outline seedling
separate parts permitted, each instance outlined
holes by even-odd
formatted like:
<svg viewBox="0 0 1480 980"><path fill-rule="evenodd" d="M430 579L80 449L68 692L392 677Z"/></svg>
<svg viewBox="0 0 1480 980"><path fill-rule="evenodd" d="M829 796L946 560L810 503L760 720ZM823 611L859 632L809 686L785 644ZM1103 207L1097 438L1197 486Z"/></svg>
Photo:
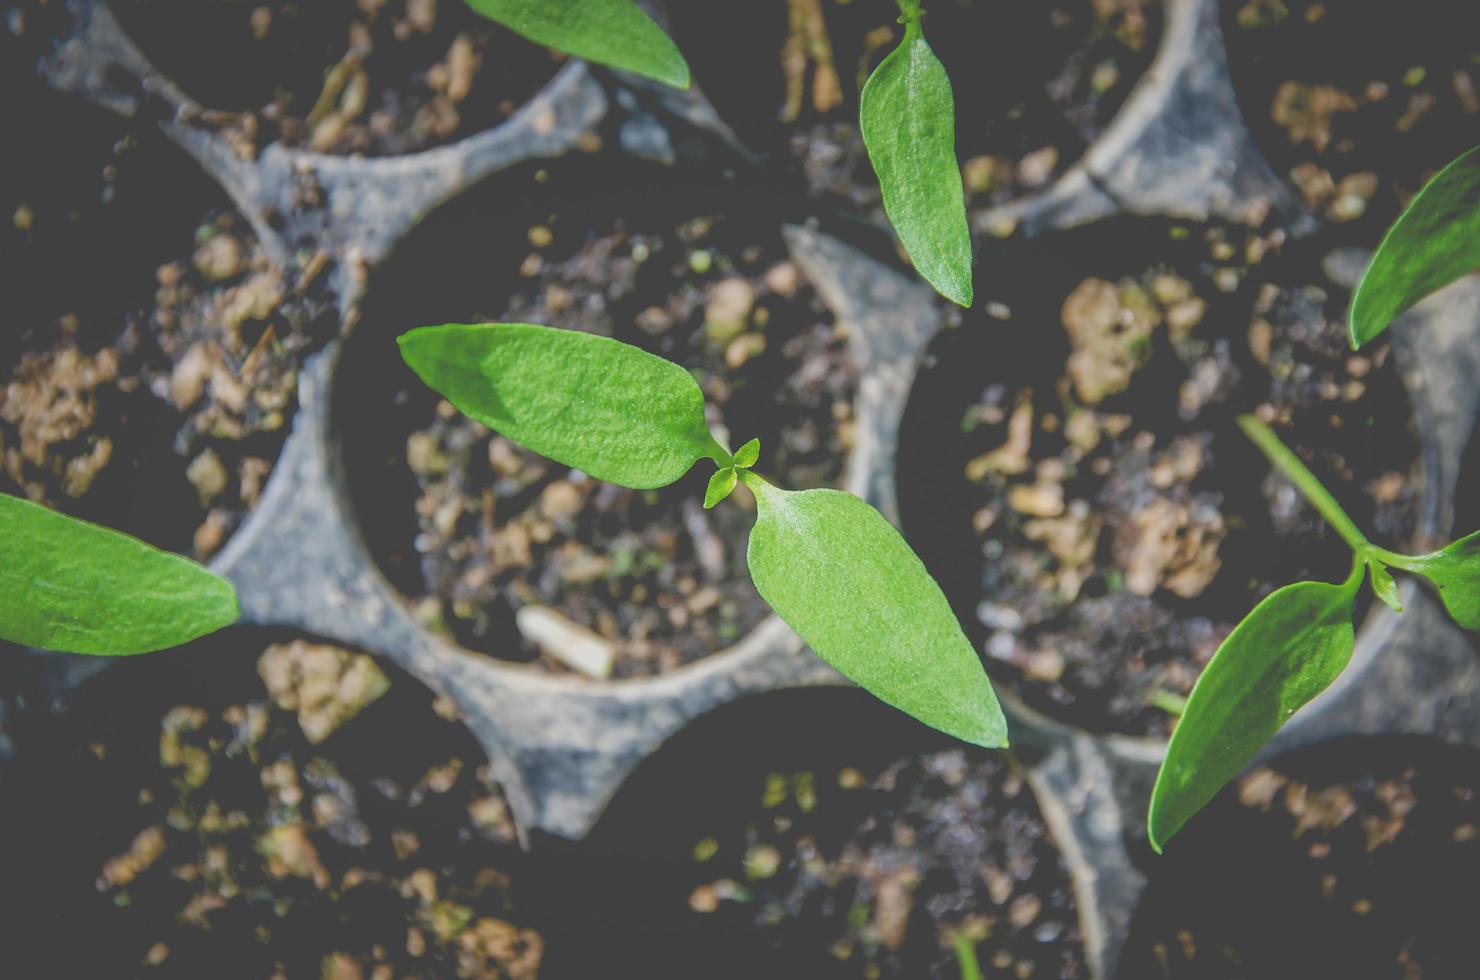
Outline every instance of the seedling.
<svg viewBox="0 0 1480 980"><path fill-rule="evenodd" d="M906 32L899 46L878 65L861 91L860 130L881 187L885 211L918 272L944 297L967 308L973 301L971 240L965 216L964 188L954 146L955 125L953 92L946 71L924 38L920 0L897 0Z"/></svg>
<svg viewBox="0 0 1480 980"><path fill-rule="evenodd" d="M759 594L822 659L875 696L936 729L980 746L1006 746L1006 722L977 652L962 631L942 591L897 531L871 506L851 494L833 489L782 490L753 472L762 447L753 439L732 454L706 427L702 389L683 367L614 339L534 324L429 325L400 336L401 354L418 376L466 415L534 451L600 479L634 489L654 489L674 483L702 459L716 465L705 495L705 507L717 506L742 482L756 497L757 517L748 542L747 564Z"/></svg>
<svg viewBox="0 0 1480 980"><path fill-rule="evenodd" d="M1354 604L1364 577L1369 577L1376 596L1401 613L1401 600L1390 569L1398 569L1429 578L1455 622L1468 630L1480 630L1480 531L1429 554L1411 557L1373 545L1312 473L1269 427L1251 415L1238 419L1241 429L1288 478L1350 547L1354 558L1349 576L1342 583L1302 582L1281 588L1267 597L1229 634L1195 684L1174 731L1152 793L1148 822L1149 839L1159 853L1166 842L1236 774L1296 711L1328 687L1345 668L1355 649Z"/></svg>
<svg viewBox="0 0 1480 980"><path fill-rule="evenodd" d="M240 615L236 595L231 583L185 558L159 550L125 534L65 516L24 499L0 494L0 639L55 651L99 655L139 654L177 646L232 624Z"/></svg>
<svg viewBox="0 0 1480 980"><path fill-rule="evenodd" d="M951 85L944 68L923 36L921 0L896 0L906 32L900 44L875 69L861 92L860 131L881 187L885 211L918 272L945 298L968 308L973 300L971 239L965 215L964 188L954 146L955 112ZM632 71L682 89L690 86L690 70L672 40L631 0L466 0L472 9L536 42L579 57Z"/></svg>
<svg viewBox="0 0 1480 980"><path fill-rule="evenodd" d="M1430 294L1480 267L1480 147L1476 147L1450 163L1422 188L1384 236L1354 293L1350 318L1350 342L1355 351L1382 333L1391 321Z"/></svg>

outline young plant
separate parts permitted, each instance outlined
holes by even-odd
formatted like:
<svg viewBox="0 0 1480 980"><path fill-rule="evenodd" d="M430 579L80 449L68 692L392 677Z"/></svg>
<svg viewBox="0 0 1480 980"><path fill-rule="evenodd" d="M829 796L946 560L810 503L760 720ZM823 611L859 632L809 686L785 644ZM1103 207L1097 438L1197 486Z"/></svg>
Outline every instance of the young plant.
<svg viewBox="0 0 1480 980"><path fill-rule="evenodd" d="M923 36L921 0L896 0L906 32L902 41L875 69L861 92L860 123L862 136L880 184L886 213L917 270L942 296L967 308L973 300L971 239L966 220L964 187L954 148L955 112L951 85L944 68ZM631 0L465 0L472 9L535 42L592 61L628 70L679 88L690 87L690 69L672 40Z"/></svg>
<svg viewBox="0 0 1480 980"><path fill-rule="evenodd" d="M177 646L232 624L239 616L236 593L229 582L181 556L163 552L125 534L65 516L24 499L0 494L0 639L55 651L108 656L146 653Z"/></svg>
<svg viewBox="0 0 1480 980"><path fill-rule="evenodd" d="M964 189L954 145L955 130L953 93L946 71L924 38L920 0L897 0L905 30L903 41L876 68L861 91L860 130L881 187L885 211L918 272L944 297L967 308L973 301L971 241L965 214Z"/></svg>
<svg viewBox="0 0 1480 980"><path fill-rule="evenodd" d="M1375 338L1397 317L1430 294L1480 267L1480 147L1474 148L1450 163L1425 185L1387 231L1356 288L1350 312L1350 341L1354 351Z"/></svg>
<svg viewBox="0 0 1480 980"><path fill-rule="evenodd" d="M690 87L690 68L671 39L631 0L465 0L474 11L537 43L584 59L633 72L680 89Z"/></svg>
<svg viewBox="0 0 1480 980"><path fill-rule="evenodd" d="M1149 839L1156 852L1236 774L1297 710L1327 688L1348 664L1354 649L1353 607L1364 577L1370 578L1375 595L1400 613L1403 609L1390 567L1428 577L1454 620L1465 629L1480 630L1480 531L1429 554L1411 557L1374 546L1305 465L1266 425L1251 415L1239 418L1240 428L1292 482L1353 551L1351 572L1342 583L1300 582L1272 592L1229 634L1197 681L1174 731L1151 796L1148 824Z"/></svg>
<svg viewBox="0 0 1480 980"><path fill-rule="evenodd" d="M786 492L753 473L761 448L753 439L733 454L707 429L703 395L695 379L681 366L610 338L531 324L451 324L414 329L398 338L402 356L421 379L468 416L532 450L600 479L634 489L654 489L674 483L701 459L715 464L704 506L716 506L742 482L757 498L757 517L748 542L747 563L759 594L824 661L877 697L934 728L976 745L999 748L1007 744L1005 721L980 659L958 624L942 591L897 531L871 506L851 494L827 488Z"/></svg>

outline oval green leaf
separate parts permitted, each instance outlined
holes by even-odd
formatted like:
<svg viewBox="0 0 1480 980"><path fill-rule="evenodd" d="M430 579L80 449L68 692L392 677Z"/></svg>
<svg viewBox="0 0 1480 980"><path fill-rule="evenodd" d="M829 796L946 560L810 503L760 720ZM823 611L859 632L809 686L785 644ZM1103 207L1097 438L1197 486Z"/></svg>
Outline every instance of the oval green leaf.
<svg viewBox="0 0 1480 980"><path fill-rule="evenodd" d="M946 71L925 40L917 17L908 24L903 42L878 65L861 92L860 120L862 136L880 184L885 210L917 270L941 295L962 306L970 306L973 298L971 241L966 219L963 184L954 146L954 100Z"/></svg>
<svg viewBox="0 0 1480 980"><path fill-rule="evenodd" d="M1351 305L1350 338L1354 350L1378 336L1397 317L1426 296L1480 267L1480 147L1475 147L1449 164L1421 189L1385 235L1356 288Z"/></svg>
<svg viewBox="0 0 1480 980"><path fill-rule="evenodd" d="M734 465L743 468L750 468L756 463L759 457L760 444L758 438L752 438L738 449L734 454Z"/></svg>
<svg viewBox="0 0 1480 980"><path fill-rule="evenodd" d="M932 727L973 744L1000 748L1007 744L1006 722L978 654L962 631L942 591L901 536L873 507L849 493L824 489L790 492L777 489L746 472L742 477L758 498L758 511L746 558L758 592L822 659L876 697Z"/></svg>
<svg viewBox="0 0 1480 980"><path fill-rule="evenodd" d="M727 466L719 469L712 475L707 485L705 497L703 505L705 509L711 509L728 497L735 487L737 482L736 469L732 466Z"/></svg>
<svg viewBox="0 0 1480 980"><path fill-rule="evenodd" d="M729 456L716 443L705 424L703 394L692 376L678 365L627 344L601 336L531 324L449 324L415 329L397 338L403 357L420 378L465 414L534 451L600 479L636 489L655 489L675 482L700 458L708 457L726 465Z"/></svg>
<svg viewBox="0 0 1480 980"><path fill-rule="evenodd" d="M128 535L68 517L21 498L0 494L0 639L53 651L97 655L127 655L151 652L183 644L234 623L240 614L235 591L229 582L181 556L160 551Z"/></svg>
<svg viewBox="0 0 1480 980"><path fill-rule="evenodd" d="M1480 631L1480 532L1476 532L1438 551L1413 560L1410 570L1428 577L1437 586L1441 598L1453 619L1466 630Z"/></svg>
<svg viewBox="0 0 1480 980"><path fill-rule="evenodd" d="M1361 579L1356 576L1341 585L1307 582L1290 585L1269 595L1230 633L1196 683L1174 731L1152 793L1148 822L1149 839L1156 852L1238 772L1295 712L1327 687L1347 665L1354 649L1353 602Z"/></svg>
<svg viewBox="0 0 1480 980"><path fill-rule="evenodd" d="M690 87L690 69L672 39L631 0L466 0L472 9L536 43L591 61L627 70L681 89Z"/></svg>

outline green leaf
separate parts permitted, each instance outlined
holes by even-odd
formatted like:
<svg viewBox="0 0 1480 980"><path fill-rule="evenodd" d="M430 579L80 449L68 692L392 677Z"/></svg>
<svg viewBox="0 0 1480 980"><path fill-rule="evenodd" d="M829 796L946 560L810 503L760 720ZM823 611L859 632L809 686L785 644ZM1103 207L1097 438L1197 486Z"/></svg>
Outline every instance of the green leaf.
<svg viewBox="0 0 1480 980"><path fill-rule="evenodd" d="M1480 267L1480 146L1455 159L1424 186L1386 233L1355 290L1351 306L1350 337L1354 350L1378 336L1393 320L1429 294Z"/></svg>
<svg viewBox="0 0 1480 980"><path fill-rule="evenodd" d="M963 184L954 146L954 104L950 82L944 68L922 36L917 15L908 24L903 42L883 60L866 83L861 94L860 122L863 139L881 186L885 210L918 272L942 295L960 305L970 307L973 298L971 242L965 212Z"/></svg>
<svg viewBox="0 0 1480 980"><path fill-rule="evenodd" d="M1292 584L1269 595L1230 633L1198 680L1172 736L1151 797L1148 828L1151 844L1157 851L1236 774L1298 709L1326 688L1348 663L1354 649L1353 605L1360 578L1355 575L1342 585L1308 582Z"/></svg>
<svg viewBox="0 0 1480 980"><path fill-rule="evenodd" d="M735 487L737 482L737 476L736 469L732 466L727 466L719 469L712 475L708 483L703 506L707 509L711 509L728 497Z"/></svg>
<svg viewBox="0 0 1480 980"><path fill-rule="evenodd" d="M675 44L648 15L630 0L466 0L472 9L538 44L616 68L628 70L681 89L690 87L690 69Z"/></svg>
<svg viewBox="0 0 1480 980"><path fill-rule="evenodd" d="M422 380L467 415L532 450L605 481L637 489L653 489L675 482L699 459L708 457L725 466L729 458L706 428L703 395L692 375L676 364L610 338L531 324L451 324L414 329L398 338L403 357Z"/></svg>
<svg viewBox="0 0 1480 980"><path fill-rule="evenodd" d="M743 468L750 468L758 461L760 445L758 438L752 438L734 453L734 465Z"/></svg>
<svg viewBox="0 0 1480 980"><path fill-rule="evenodd" d="M1395 581L1386 566L1379 561L1369 558L1367 560L1373 591L1381 600L1396 611L1401 613L1403 609L1401 598Z"/></svg>
<svg viewBox="0 0 1480 980"><path fill-rule="evenodd" d="M79 654L122 655L145 653L177 646L232 624L240 616L235 591L227 580L180 556L160 551L128 535L68 517L23 499L0 494L0 638L26 646Z"/></svg>
<svg viewBox="0 0 1480 980"><path fill-rule="evenodd" d="M971 743L993 748L1007 745L1006 722L978 655L963 633L941 589L895 529L871 506L849 493L824 489L790 492L777 489L747 471L741 476L757 497L758 513L748 546L747 562L759 593L824 661L877 697L930 726Z"/></svg>
<svg viewBox="0 0 1480 980"><path fill-rule="evenodd" d="M1408 569L1429 578L1437 587L1441 598L1453 619L1465 629L1480 631L1480 532L1476 532L1436 552L1414 559Z"/></svg>

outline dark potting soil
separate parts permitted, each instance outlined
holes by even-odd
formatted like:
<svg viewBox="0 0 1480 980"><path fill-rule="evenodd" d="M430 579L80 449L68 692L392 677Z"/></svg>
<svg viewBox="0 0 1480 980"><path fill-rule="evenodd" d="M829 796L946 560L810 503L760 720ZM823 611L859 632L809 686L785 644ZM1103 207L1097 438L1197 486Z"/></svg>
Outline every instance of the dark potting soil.
<svg viewBox="0 0 1480 980"><path fill-rule="evenodd" d="M335 334L339 320L323 276L324 259L313 260L287 274L274 268L245 223L232 213L212 212L193 229L179 229L172 239L176 257L156 267L153 297L120 316L66 313L50 323L26 323L0 344L4 389L0 391L0 489L142 537L158 545L209 559L257 503L289 427L297 396L297 373L305 357Z"/></svg>
<svg viewBox="0 0 1480 980"><path fill-rule="evenodd" d="M1276 172L1290 176L1311 208L1335 224L1348 224L1354 240L1371 247L1428 176L1480 141L1480 46L1472 27L1473 11L1467 4L1436 0L1331 3L1318 0L1224 0L1225 27L1234 81L1245 117Z"/></svg>
<svg viewBox="0 0 1480 980"><path fill-rule="evenodd" d="M127 31L156 65L209 111L201 122L223 130L247 159L273 140L326 153L377 156L409 153L449 143L487 129L506 119L554 76L562 58L475 14L463 0L397 0L369 3L359 0L253 3L203 3L114 0L111 4Z"/></svg>
<svg viewBox="0 0 1480 980"><path fill-rule="evenodd" d="M1076 161L1106 126L1155 55L1161 27L1162 5L1144 0L933 0L925 5L924 34L950 75L956 102L956 145L972 207L986 207L1045 186ZM872 70L903 36L896 5L888 0L769 0L743 4L673 4L670 13L675 39L688 56L698 84L745 143L789 162L810 190L871 211L880 205L879 189L857 128L859 93Z"/></svg>
<svg viewBox="0 0 1480 980"><path fill-rule="evenodd" d="M991 260L984 315L941 337L911 399L899 467L905 528L975 633L990 671L1034 708L1089 730L1165 735L1173 717L1154 703L1163 692L1184 697L1233 625L1274 588L1302 579L1343 580L1350 569L1350 550L1234 425L1239 412L1257 412L1296 450L1373 540L1408 547L1417 516L1419 443L1387 340L1352 354L1345 336L1346 291L1325 277L1318 252L1291 246L1276 256L1280 239L1229 228L1122 221L1063 236Z"/></svg>
<svg viewBox="0 0 1480 980"><path fill-rule="evenodd" d="M395 396L405 400L395 419L418 490L414 510L392 516L407 536L387 553L388 574L413 596L421 619L475 650L532 661L557 672L571 668L516 630L516 610L530 605L554 608L614 648L613 678L639 677L666 671L734 644L769 614L745 571L745 547L755 502L743 491L710 512L701 507L709 470L701 465L668 489L636 491L602 483L521 448L462 416L403 370ZM665 218L660 207L652 216L599 221L587 227L559 214L528 227L513 282L484 290L458 317L469 322L534 322L614 336L693 369L709 404L711 426L735 447L755 436L762 442L758 472L790 489L836 484L851 440L854 370L834 320L786 253L776 221L742 215Z"/></svg>
<svg viewBox="0 0 1480 980"><path fill-rule="evenodd" d="M693 841L693 874L703 877L687 898L691 910L755 930L756 942L823 950L840 964L837 976L955 979L967 975L961 960L974 958L984 975L1070 978L1087 976L1074 898L1066 868L1022 776L1003 755L952 748L903 758L869 774L851 766L827 772L773 772L757 785L743 832Z"/></svg>
<svg viewBox="0 0 1480 980"><path fill-rule="evenodd" d="M1214 980L1255 977L1279 980L1324 976L1358 978L1444 978L1469 976L1480 950L1473 914L1480 905L1480 798L1475 754L1427 740L1370 738L1341 741L1281 759L1245 774L1169 843L1165 855L1149 866L1151 879L1132 931L1120 977Z"/></svg>
<svg viewBox="0 0 1480 980"><path fill-rule="evenodd" d="M543 954L543 940L518 915L511 889L522 860L509 814L477 744L445 704L403 672L362 655L297 639L231 636L120 664L70 695L61 714L12 733L19 751L0 804L0 887L4 896L7 958L60 976L535 977Z"/></svg>
<svg viewBox="0 0 1480 980"><path fill-rule="evenodd" d="M0 336L0 489L142 537L159 546L208 559L255 504L285 436L296 402L296 373L304 357L338 332L338 320L323 260L304 256L289 273L273 269L245 222L224 207L223 196L186 156L148 135L136 137L98 109L44 91L33 78L16 78L17 99L6 101L2 125L15 139L3 201L10 220L3 236L15 326Z"/></svg>

